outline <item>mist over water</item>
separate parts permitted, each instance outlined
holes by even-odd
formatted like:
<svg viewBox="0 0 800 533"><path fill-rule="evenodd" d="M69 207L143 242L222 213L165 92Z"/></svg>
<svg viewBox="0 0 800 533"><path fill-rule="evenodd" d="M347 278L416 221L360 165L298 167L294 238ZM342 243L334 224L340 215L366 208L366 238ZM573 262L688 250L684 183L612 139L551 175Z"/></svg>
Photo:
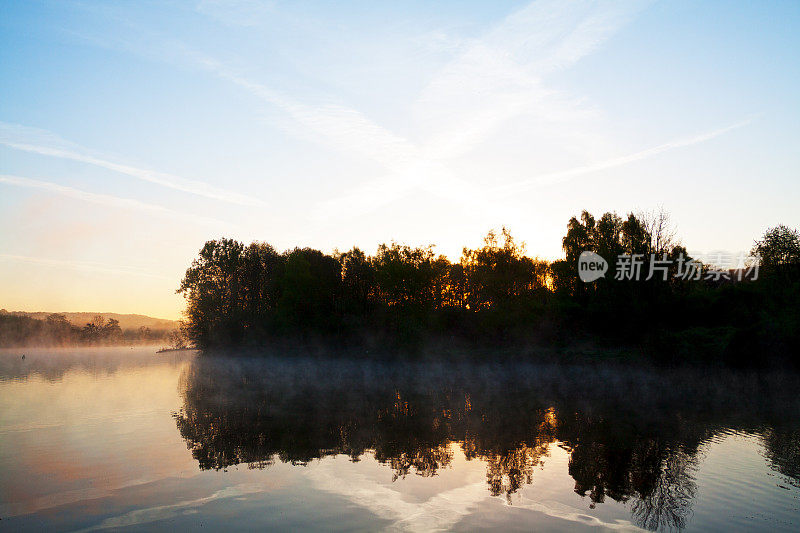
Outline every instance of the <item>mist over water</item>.
<svg viewBox="0 0 800 533"><path fill-rule="evenodd" d="M488 528L566 530L587 529L714 530L731 529L796 530L800 521L800 405L797 375L695 369L661 370L593 365L569 366L504 363L371 361L366 359L322 360L290 353L283 357L213 356L182 352L155 355L153 348L33 350L0 351L0 527L17 530L98 528L185 529L208 527L231 529L277 528L431 530Z"/></svg>

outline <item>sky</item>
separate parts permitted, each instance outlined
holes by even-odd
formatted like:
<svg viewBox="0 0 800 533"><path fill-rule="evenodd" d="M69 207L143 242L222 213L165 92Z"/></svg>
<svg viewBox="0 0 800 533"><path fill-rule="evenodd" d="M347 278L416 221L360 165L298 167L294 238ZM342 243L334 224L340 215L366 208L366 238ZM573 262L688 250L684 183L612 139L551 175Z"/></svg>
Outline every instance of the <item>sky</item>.
<svg viewBox="0 0 800 533"><path fill-rule="evenodd" d="M31 311L97 311L179 318L184 304L176 290L184 272L206 240L222 237L268 242L280 250L308 246L330 252L358 246L371 254L382 241L429 245L456 261L463 247L478 247L488 230L506 225L532 256L559 259L567 221L585 209L596 215L666 209L683 244L692 251L747 251L766 228L779 224L800 227L800 2L588 1L294 2L246 0L205 0L182 2L0 2L0 309Z"/></svg>

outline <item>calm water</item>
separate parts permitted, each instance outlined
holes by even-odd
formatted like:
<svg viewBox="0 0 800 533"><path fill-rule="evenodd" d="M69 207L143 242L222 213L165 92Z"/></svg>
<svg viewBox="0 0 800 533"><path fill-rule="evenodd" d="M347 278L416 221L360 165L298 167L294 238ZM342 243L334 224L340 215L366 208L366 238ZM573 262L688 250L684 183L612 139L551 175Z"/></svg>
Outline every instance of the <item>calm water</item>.
<svg viewBox="0 0 800 533"><path fill-rule="evenodd" d="M320 362L305 360L198 357L190 352L156 355L151 348L0 351L0 530L200 529L435 530L515 529L558 530L800 530L800 403L797 379L778 376L543 367Z"/></svg>

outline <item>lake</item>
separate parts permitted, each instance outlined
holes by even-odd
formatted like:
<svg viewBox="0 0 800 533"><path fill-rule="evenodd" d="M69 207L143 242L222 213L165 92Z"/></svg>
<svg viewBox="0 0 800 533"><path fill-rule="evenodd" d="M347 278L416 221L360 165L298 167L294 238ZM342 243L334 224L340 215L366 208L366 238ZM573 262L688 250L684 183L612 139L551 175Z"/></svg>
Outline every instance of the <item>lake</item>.
<svg viewBox="0 0 800 533"><path fill-rule="evenodd" d="M662 370L575 366L425 362L401 363L280 357L263 358L199 356L193 352L156 353L153 347L0 350L0 530L254 530L472 530L487 529L567 531L637 530L800 531L800 379L777 373L750 374L715 370Z"/></svg>

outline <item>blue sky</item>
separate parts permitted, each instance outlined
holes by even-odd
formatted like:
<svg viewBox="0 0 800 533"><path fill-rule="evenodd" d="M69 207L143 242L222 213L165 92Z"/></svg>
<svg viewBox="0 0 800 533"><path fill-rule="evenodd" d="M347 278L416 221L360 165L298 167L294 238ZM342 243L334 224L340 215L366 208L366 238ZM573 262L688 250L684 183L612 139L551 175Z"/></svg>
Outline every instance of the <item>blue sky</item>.
<svg viewBox="0 0 800 533"><path fill-rule="evenodd" d="M800 227L800 90L800 2L345 2L200 1L194 2L2 2L0 20L0 306L8 309L135 312L177 318L182 304L174 292L183 271L204 241L221 236L268 241L280 249L301 245L329 251L358 245L370 253L383 241L438 245L438 250L456 260L463 245L476 246L488 229L507 225L533 255L556 259L567 220L585 208L596 214L665 208L689 250L746 250L767 227L781 223Z"/></svg>

